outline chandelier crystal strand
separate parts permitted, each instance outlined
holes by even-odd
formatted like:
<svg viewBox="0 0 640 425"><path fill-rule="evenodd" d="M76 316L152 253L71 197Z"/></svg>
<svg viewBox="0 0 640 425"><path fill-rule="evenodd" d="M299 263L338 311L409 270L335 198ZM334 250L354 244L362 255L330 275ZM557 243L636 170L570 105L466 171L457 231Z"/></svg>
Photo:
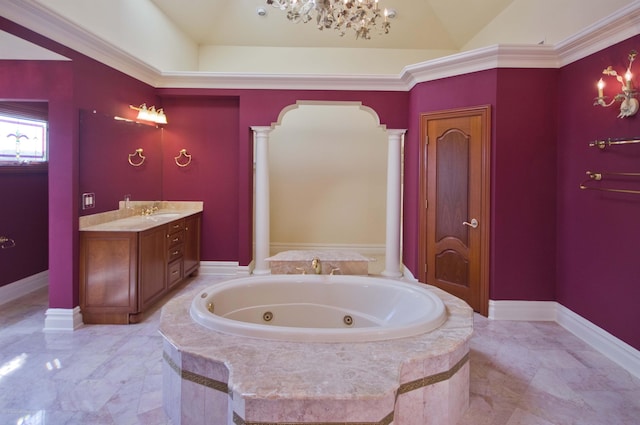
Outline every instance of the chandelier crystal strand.
<svg viewBox="0 0 640 425"><path fill-rule="evenodd" d="M286 13L287 20L297 23L307 23L315 18L316 25L319 30L328 29L336 30L343 37L348 31L353 30L357 39L370 39L373 34L388 34L390 29L388 18L387 9L381 10L377 0L266 0L266 3Z"/></svg>

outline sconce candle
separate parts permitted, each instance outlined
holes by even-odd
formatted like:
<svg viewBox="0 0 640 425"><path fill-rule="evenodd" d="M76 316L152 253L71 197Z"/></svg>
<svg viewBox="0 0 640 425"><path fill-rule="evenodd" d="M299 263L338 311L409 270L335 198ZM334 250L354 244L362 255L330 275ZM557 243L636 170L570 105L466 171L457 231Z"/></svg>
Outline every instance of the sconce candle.
<svg viewBox="0 0 640 425"><path fill-rule="evenodd" d="M605 100L606 98L603 93L604 83L602 77L598 82L598 96L594 101L594 105L599 105L603 107L609 107L616 101L621 102L618 118L623 118L635 115L638 110L639 103L636 98L637 92L633 89L631 67L637 55L637 51L633 50L629 53L629 63L624 78L620 75L610 66L603 70L603 75L613 76L621 85L622 92L615 95L613 99L608 104Z"/></svg>
<svg viewBox="0 0 640 425"><path fill-rule="evenodd" d="M602 98L603 96L603 91L605 83L604 82L602 78L601 77L597 84L598 90L598 97Z"/></svg>

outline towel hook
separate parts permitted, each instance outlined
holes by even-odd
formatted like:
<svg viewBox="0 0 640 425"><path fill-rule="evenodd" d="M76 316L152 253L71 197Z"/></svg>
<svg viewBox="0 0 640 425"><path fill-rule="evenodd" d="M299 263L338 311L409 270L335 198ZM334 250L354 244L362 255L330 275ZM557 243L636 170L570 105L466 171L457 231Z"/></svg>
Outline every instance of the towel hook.
<svg viewBox="0 0 640 425"><path fill-rule="evenodd" d="M5 236L0 236L0 248L5 249L12 248L16 246L14 239L9 238Z"/></svg>
<svg viewBox="0 0 640 425"><path fill-rule="evenodd" d="M192 158L192 155L187 153L187 149L181 149L178 156L173 158L179 167L184 167L188 166L191 162ZM180 158L184 156L188 160L184 163L180 163Z"/></svg>
<svg viewBox="0 0 640 425"><path fill-rule="evenodd" d="M131 165L136 167L141 166L144 162L146 158L143 154L143 150L142 148L138 148L134 153L128 155L128 160ZM135 156L139 156L140 157L140 161L138 163L134 163L132 160Z"/></svg>

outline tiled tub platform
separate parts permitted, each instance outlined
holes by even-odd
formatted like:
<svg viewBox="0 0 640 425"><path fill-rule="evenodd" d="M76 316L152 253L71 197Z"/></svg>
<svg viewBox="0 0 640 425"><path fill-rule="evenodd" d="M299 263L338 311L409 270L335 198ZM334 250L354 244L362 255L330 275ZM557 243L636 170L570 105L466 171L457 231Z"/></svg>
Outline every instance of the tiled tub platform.
<svg viewBox="0 0 640 425"><path fill-rule="evenodd" d="M328 425L455 425L467 408L469 400L469 342L473 329L472 311L464 302L436 288L431 288L446 304L448 319L440 328L422 335L385 341L348 343L304 343L266 340L230 335L203 328L190 318L189 309L193 295L186 295L173 299L162 310L160 332L164 336L163 387L163 402L165 409L175 425L295 425L299 424Z"/></svg>
<svg viewBox="0 0 640 425"><path fill-rule="evenodd" d="M311 263L315 257L320 260L321 274L330 274L334 273L344 275L368 275L369 262L373 260L362 255L355 251L343 250L291 250L281 252L271 257L265 259L270 265L271 274L301 274L306 273L311 274L315 273L311 266Z"/></svg>

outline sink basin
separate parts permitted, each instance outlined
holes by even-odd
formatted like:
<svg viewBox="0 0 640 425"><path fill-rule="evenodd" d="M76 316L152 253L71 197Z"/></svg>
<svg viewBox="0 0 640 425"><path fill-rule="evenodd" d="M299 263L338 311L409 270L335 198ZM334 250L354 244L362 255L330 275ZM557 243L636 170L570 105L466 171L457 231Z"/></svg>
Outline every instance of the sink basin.
<svg viewBox="0 0 640 425"><path fill-rule="evenodd" d="M166 218L170 218L177 217L181 215L180 213L167 213L159 212L161 213L156 213L151 215L151 217Z"/></svg>

